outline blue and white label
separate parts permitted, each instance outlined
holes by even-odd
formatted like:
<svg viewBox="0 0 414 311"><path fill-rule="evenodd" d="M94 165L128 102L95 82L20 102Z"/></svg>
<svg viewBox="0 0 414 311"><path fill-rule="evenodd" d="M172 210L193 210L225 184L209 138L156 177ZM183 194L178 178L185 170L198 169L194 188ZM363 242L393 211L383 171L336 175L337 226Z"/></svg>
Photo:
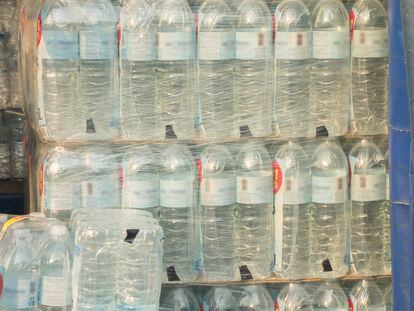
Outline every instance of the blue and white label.
<svg viewBox="0 0 414 311"><path fill-rule="evenodd" d="M272 195L273 177L271 171L263 171L257 173L257 176L237 176L237 203L244 204L268 204L272 203Z"/></svg>
<svg viewBox="0 0 414 311"><path fill-rule="evenodd" d="M248 60L265 59L271 55L268 55L270 46L270 33L268 32L257 30L259 31L250 31L236 32L235 39L236 59L244 60Z"/></svg>
<svg viewBox="0 0 414 311"><path fill-rule="evenodd" d="M192 207L193 203L193 186L194 182L190 175L181 179L161 179L160 184L160 203L161 207L181 208L185 208Z"/></svg>
<svg viewBox="0 0 414 311"><path fill-rule="evenodd" d="M382 58L388 56L388 29L381 29L379 30L354 30L353 34L352 45L352 57L365 58Z"/></svg>
<svg viewBox="0 0 414 311"><path fill-rule="evenodd" d="M320 59L339 59L349 57L350 47L350 33L347 31L313 31L313 58Z"/></svg>
<svg viewBox="0 0 414 311"><path fill-rule="evenodd" d="M172 61L185 60L192 59L193 38L191 37L193 36L192 32L158 32L158 60L165 61Z"/></svg>
<svg viewBox="0 0 414 311"><path fill-rule="evenodd" d="M133 61L142 61L155 60L157 57L156 51L157 53L156 33L145 32L135 31L122 31L122 59L125 59Z"/></svg>
<svg viewBox="0 0 414 311"><path fill-rule="evenodd" d="M311 40L311 34L310 30L305 32L276 32L275 43L275 59L297 60L304 59L308 59L310 56L311 48L310 44Z"/></svg>
<svg viewBox="0 0 414 311"><path fill-rule="evenodd" d="M40 304L47 306L58 307L62 307L71 305L72 303L71 282L70 277L61 277L43 276L41 280L41 285Z"/></svg>
<svg viewBox="0 0 414 311"><path fill-rule="evenodd" d="M48 182L44 184L44 204L46 204L42 207L51 210L58 211L65 210L69 210L81 207L81 187L79 183L71 182Z"/></svg>
<svg viewBox="0 0 414 311"><path fill-rule="evenodd" d="M160 203L160 184L157 178L148 178L141 180L125 180L124 185L122 197L122 204L123 208L134 208L138 209L159 207Z"/></svg>
<svg viewBox="0 0 414 311"><path fill-rule="evenodd" d="M225 31L223 32L199 32L198 37L198 58L201 60L228 60L234 58L234 32L230 31Z"/></svg>
<svg viewBox="0 0 414 311"><path fill-rule="evenodd" d="M347 194L347 181L346 172L343 172L343 175L339 175L339 171L337 176L312 176L312 202L320 204L338 204L346 202Z"/></svg>
<svg viewBox="0 0 414 311"><path fill-rule="evenodd" d="M235 178L204 178L201 183L201 193L200 195L201 205L212 206L223 206L234 205L236 201L236 183Z"/></svg>
<svg viewBox="0 0 414 311"><path fill-rule="evenodd" d="M109 179L85 181L81 181L81 189L82 207L87 208L120 208L120 200L119 196L120 194L119 179Z"/></svg>
<svg viewBox="0 0 414 311"><path fill-rule="evenodd" d="M115 31L80 31L79 35L80 47L80 55L81 59L89 60L112 59L115 57L115 53L117 49L117 40Z"/></svg>
<svg viewBox="0 0 414 311"><path fill-rule="evenodd" d="M42 31L42 36L40 45L41 51L41 55L42 59L54 59L58 60L67 59L79 59L79 37L77 31L48 31Z"/></svg>
<svg viewBox="0 0 414 311"><path fill-rule="evenodd" d="M310 174L308 175L302 175L298 178L294 177L285 177L283 181L282 187L282 191L278 191L283 193L283 204L290 205L294 205L307 204L311 202L311 191L312 185L311 187L312 179Z"/></svg>
<svg viewBox="0 0 414 311"><path fill-rule="evenodd" d="M17 275L13 273L9 274L7 272L3 274L3 295L2 297L3 307L13 309L20 309L31 308L35 306L38 302L38 281L34 276L28 275L26 279L21 276Z"/></svg>
<svg viewBox="0 0 414 311"><path fill-rule="evenodd" d="M351 197L353 201L358 201L362 202L375 201L386 200L386 174L380 170L367 170L365 174L353 174L351 182Z"/></svg>

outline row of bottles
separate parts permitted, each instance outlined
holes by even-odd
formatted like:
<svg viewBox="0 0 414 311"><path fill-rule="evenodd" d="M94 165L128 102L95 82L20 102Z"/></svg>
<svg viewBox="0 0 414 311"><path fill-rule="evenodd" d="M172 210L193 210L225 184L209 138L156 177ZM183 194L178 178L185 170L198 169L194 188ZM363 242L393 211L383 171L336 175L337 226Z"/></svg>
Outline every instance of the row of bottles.
<svg viewBox="0 0 414 311"><path fill-rule="evenodd" d="M194 281L199 274L203 280L214 281L266 278L273 274L294 279L306 277L336 277L345 275L350 267L353 273L364 275L390 274L388 162L377 146L367 138L357 142L347 157L336 139L325 138L320 142L307 146L294 142L271 144L255 141L191 147L176 143L134 146L89 146L72 148L60 146L51 150L40 171L40 209L49 217L55 217L68 223L73 210L84 208L109 209L136 209L151 212L159 221L165 233L164 254L164 280ZM311 158L304 149L314 149ZM169 266L174 268L173 275L168 270Z"/></svg>
<svg viewBox="0 0 414 311"><path fill-rule="evenodd" d="M171 126L179 139L203 139L213 141L236 138L240 127L248 127L255 138L278 134L284 137L313 137L315 127L325 126L332 136L339 136L349 131L364 134L386 133L387 129L387 21L386 13L379 0L357 1L352 11L353 20L350 26L347 10L339 0L323 0L310 10L299 0L286 0L279 4L276 10L271 12L263 0L243 0L233 12L223 0L206 0L198 7L197 24L186 0L164 0L156 3L139 0L124 1L118 16L109 0L99 0L82 5L75 1L60 2L50 0L44 2L40 8L27 6L23 14L22 49L32 51L25 54L27 111L32 125L44 139L61 141L114 140L120 139L140 141L161 140L166 126ZM275 20L273 33L272 14Z"/></svg>

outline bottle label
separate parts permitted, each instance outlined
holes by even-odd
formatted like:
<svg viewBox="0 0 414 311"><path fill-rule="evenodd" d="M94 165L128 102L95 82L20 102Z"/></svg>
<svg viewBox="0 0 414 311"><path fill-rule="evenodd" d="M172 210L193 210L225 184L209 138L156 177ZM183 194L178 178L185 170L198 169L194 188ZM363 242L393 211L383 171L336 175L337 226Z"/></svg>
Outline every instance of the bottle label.
<svg viewBox="0 0 414 311"><path fill-rule="evenodd" d="M160 204L162 207L181 208L193 207L193 184L194 182L190 175L188 177L180 179L161 179L160 184Z"/></svg>
<svg viewBox="0 0 414 311"><path fill-rule="evenodd" d="M343 176L324 177L320 176L312 176L312 202L322 204L337 204L346 202L347 190L347 179L344 172Z"/></svg>
<svg viewBox="0 0 414 311"><path fill-rule="evenodd" d="M201 182L201 193L200 195L201 205L212 206L223 206L234 205L236 201L236 191L235 180L232 178L203 178Z"/></svg>
<svg viewBox="0 0 414 311"><path fill-rule="evenodd" d="M303 59L308 59L310 56L310 51L311 34L310 30L305 32L276 32L275 43L275 58L278 59L296 60Z"/></svg>
<svg viewBox="0 0 414 311"><path fill-rule="evenodd" d="M3 294L2 298L4 307L9 308L21 309L22 308L30 308L34 307L37 303L38 293L38 281L34 278L21 278L17 277L12 274L9 276L7 272L3 274L4 278L3 289Z"/></svg>
<svg viewBox="0 0 414 311"><path fill-rule="evenodd" d="M283 195L283 204L292 205L307 204L311 202L311 174L307 175L302 175L298 178L290 177L285 177L283 183L283 187L282 191Z"/></svg>
<svg viewBox="0 0 414 311"><path fill-rule="evenodd" d="M40 44L41 54L42 59L79 59L79 51L78 32L74 31L42 31L42 36Z"/></svg>
<svg viewBox="0 0 414 311"><path fill-rule="evenodd" d="M350 35L348 31L313 31L313 58L322 59L339 59L348 57L349 53Z"/></svg>
<svg viewBox="0 0 414 311"><path fill-rule="evenodd" d="M235 37L235 41L236 59L246 60L257 59L265 59L268 57L268 53L270 42L270 36L267 32L263 31L248 31L244 32L236 32Z"/></svg>
<svg viewBox="0 0 414 311"><path fill-rule="evenodd" d="M120 208L119 199L119 183L117 179L112 180L109 179L105 180L81 181L81 189L82 207L87 208Z"/></svg>
<svg viewBox="0 0 414 311"><path fill-rule="evenodd" d="M158 60L165 61L172 61L185 60L192 59L192 32L157 32L158 40Z"/></svg>
<svg viewBox="0 0 414 311"><path fill-rule="evenodd" d="M122 50L121 55L123 59L134 61L139 61L156 60L156 35L155 33L135 31L122 31Z"/></svg>
<svg viewBox="0 0 414 311"><path fill-rule="evenodd" d="M43 195L44 197L44 201L43 208L46 208L50 210L60 211L61 210L69 210L81 207L81 188L78 183L70 182L48 182L44 184L44 191Z"/></svg>
<svg viewBox="0 0 414 311"><path fill-rule="evenodd" d="M388 53L388 33L387 29L382 29L380 30L354 30L353 34L352 45L352 57L369 58L374 58L387 57Z"/></svg>
<svg viewBox="0 0 414 311"><path fill-rule="evenodd" d="M44 276L43 278L42 276L41 287L40 304L47 306L60 307L66 306L71 304L71 295L70 280L64 277L58 277Z"/></svg>
<svg viewBox="0 0 414 311"><path fill-rule="evenodd" d="M117 45L117 40L115 32L107 31L80 31L80 55L81 59L91 60L108 59L114 59Z"/></svg>
<svg viewBox="0 0 414 311"><path fill-rule="evenodd" d="M376 174L354 174L351 181L351 197L353 201L359 201L363 202L385 200L386 196L386 175L378 173Z"/></svg>
<svg viewBox="0 0 414 311"><path fill-rule="evenodd" d="M122 199L122 206L125 208L134 208L138 209L145 208L150 208L159 207L160 201L160 184L159 179L155 178L148 178L141 180L126 180L124 184Z"/></svg>
<svg viewBox="0 0 414 311"><path fill-rule="evenodd" d="M198 37L198 58L201 60L226 60L234 58L234 32L230 31L226 31L224 32L199 32Z"/></svg>
<svg viewBox="0 0 414 311"><path fill-rule="evenodd" d="M237 176L237 203L244 204L263 204L272 203L272 171L263 171L256 174L259 176Z"/></svg>
<svg viewBox="0 0 414 311"><path fill-rule="evenodd" d="M390 199L390 179L389 174L386 174L386 200L389 201Z"/></svg>

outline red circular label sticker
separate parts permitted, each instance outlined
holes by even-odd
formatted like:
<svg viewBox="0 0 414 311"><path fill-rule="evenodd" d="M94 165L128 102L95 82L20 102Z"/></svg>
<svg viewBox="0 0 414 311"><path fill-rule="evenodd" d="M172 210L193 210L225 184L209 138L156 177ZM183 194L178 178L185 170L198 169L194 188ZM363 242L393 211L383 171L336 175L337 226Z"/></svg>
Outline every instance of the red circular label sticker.
<svg viewBox="0 0 414 311"><path fill-rule="evenodd" d="M273 162L273 184L274 194L278 193L282 185L283 179L282 169L281 168L279 164L275 159Z"/></svg>
<svg viewBox="0 0 414 311"><path fill-rule="evenodd" d="M41 15L39 14L37 22L37 48L39 45L41 40L42 34L42 22Z"/></svg>

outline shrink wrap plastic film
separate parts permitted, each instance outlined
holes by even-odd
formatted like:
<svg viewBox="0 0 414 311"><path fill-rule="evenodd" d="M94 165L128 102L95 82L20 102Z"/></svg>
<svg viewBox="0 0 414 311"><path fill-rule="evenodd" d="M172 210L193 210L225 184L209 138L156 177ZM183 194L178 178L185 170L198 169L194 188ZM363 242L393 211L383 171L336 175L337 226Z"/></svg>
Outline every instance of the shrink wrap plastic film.
<svg viewBox="0 0 414 311"><path fill-rule="evenodd" d="M213 0L188 4L185 0L168 0L158 1L130 0L113 6L108 0L90 1L42 1L25 1L21 10L20 29L21 58L27 119L42 141L62 142L107 141L163 141L166 126L172 127L179 140L213 142L237 139L240 127L248 127L253 137L280 137L284 138L315 137L315 127L325 126L332 137L348 133L369 134L383 134L387 132L387 14L379 1L356 2L350 14L350 24L347 9L339 0L324 0L317 4L292 0L283 1L277 7L258 0L233 1Z"/></svg>
<svg viewBox="0 0 414 311"><path fill-rule="evenodd" d="M162 282L211 283L263 280L273 276L290 279L343 277L348 273L365 276L390 273L389 226L388 172L384 156L387 151L386 135L335 139L323 137L311 140L265 140L246 137L236 142L205 144L188 144L172 140L153 144L95 144L91 145L73 144L37 144L31 177L35 185L31 209L41 211L48 217L54 217L69 225L73 212L92 209L104 216L106 209L148 211L158 221L165 234Z"/></svg>

